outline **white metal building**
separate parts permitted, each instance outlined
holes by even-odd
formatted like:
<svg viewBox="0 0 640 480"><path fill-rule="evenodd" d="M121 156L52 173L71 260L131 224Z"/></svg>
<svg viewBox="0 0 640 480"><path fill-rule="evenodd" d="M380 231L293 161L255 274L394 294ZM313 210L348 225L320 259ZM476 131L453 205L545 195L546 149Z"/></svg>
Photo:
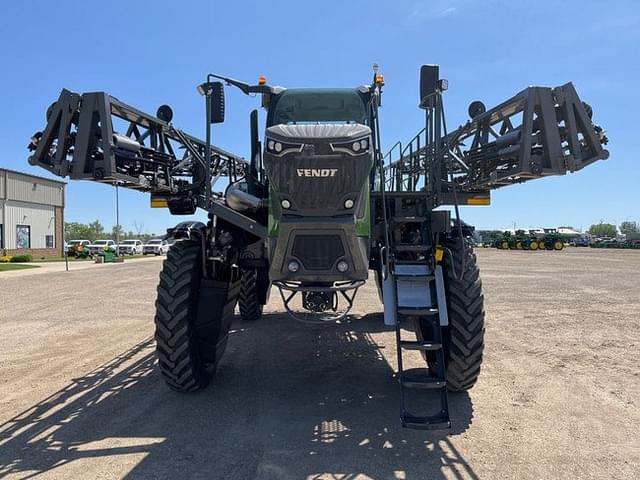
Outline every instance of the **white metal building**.
<svg viewBox="0 0 640 480"><path fill-rule="evenodd" d="M0 252L12 255L19 253L30 253L34 256L44 256L63 255L64 202L64 192L65 182L54 180L6 169L0 168Z"/></svg>

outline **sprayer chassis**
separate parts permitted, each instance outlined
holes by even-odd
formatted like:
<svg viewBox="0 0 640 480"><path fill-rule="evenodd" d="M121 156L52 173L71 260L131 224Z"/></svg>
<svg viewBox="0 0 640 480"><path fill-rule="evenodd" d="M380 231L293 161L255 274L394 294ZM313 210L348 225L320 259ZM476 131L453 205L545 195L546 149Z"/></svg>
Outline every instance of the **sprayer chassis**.
<svg viewBox="0 0 640 480"><path fill-rule="evenodd" d="M152 207L166 207L175 215L193 214L199 207L208 213L208 222L184 221L166 233L175 240L160 275L155 323L159 367L168 384L179 391L192 391L207 385L225 348L236 302L245 321L258 319L273 284L280 289L287 310L294 295L302 295L302 308L326 321L341 318L351 307L355 293L373 270L385 308L385 323L396 329L402 424L414 428L447 428L449 421L446 391L471 389L478 376L482 357L484 315L482 290L475 258L467 240L474 229L459 219L458 205L489 205L491 189L578 170L606 156L604 131L591 121L591 108L580 101L571 83L556 88L530 87L488 111L481 102L471 103L468 122L452 132L447 132L442 97L447 85L436 66L424 65L420 77L420 107L425 110L425 126L408 144L397 143L384 155L380 143L379 111L384 81L376 70L372 84L352 89L295 91L265 84L252 85L212 74L198 88L206 103L206 137L203 141L172 126L172 109L163 105L153 117L103 92L79 94L64 90L48 110L46 129L33 135L29 162L59 176L105 183L150 193ZM216 78L246 93L260 95L268 114L264 146L259 138L257 110L250 114L251 152L249 161L211 144L211 124L224 121L224 87ZM440 404L436 413L416 415L406 408L406 399L414 388L436 392ZM403 353L407 350L419 350L426 361L426 369L403 369ZM295 112L305 99L316 98L319 111ZM280 120L295 115L327 127L305 127L303 122ZM403 339L401 325L412 324L417 340ZM346 312L326 318L326 312L335 312L338 298L347 302ZM317 119L333 105L341 105L333 117ZM441 206L455 206L455 221L448 210L435 210ZM304 238L308 248L296 248L297 238ZM223 189L216 189L221 178L227 179ZM291 160L276 161L287 153Z"/></svg>

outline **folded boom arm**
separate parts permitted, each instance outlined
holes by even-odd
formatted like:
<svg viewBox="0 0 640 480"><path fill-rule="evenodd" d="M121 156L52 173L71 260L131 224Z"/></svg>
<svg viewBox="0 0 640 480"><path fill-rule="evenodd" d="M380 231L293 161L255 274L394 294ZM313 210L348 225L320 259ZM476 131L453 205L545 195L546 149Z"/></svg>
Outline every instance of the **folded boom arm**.
<svg viewBox="0 0 640 480"><path fill-rule="evenodd" d="M580 100L572 84L568 83L557 88L529 87L508 100L487 111L481 102L473 102L469 108L470 120L451 133L434 136L434 124L437 130L442 124L441 97L432 110L427 112L427 127L404 147L397 145L385 158L390 162L385 165L387 188L401 191L422 190L432 195L434 206L453 203L455 191L463 204L488 194L491 189L553 175L561 175L579 170L598 160L608 158L608 151L602 147L608 142L602 128L592 122L592 109Z"/></svg>
<svg viewBox="0 0 640 480"><path fill-rule="evenodd" d="M34 152L29 159L30 163L44 168L58 176L68 176L72 179L86 179L166 196L176 199L186 199L194 205L209 209L211 205L204 205L206 188L212 188L218 178L222 176L229 177L230 182L235 182L245 176L248 169L247 161L240 157L213 146L209 166L205 159L205 142L176 129L170 122L173 114L168 106L161 106L156 117L140 111L103 92L79 94L64 89L47 113L47 124L45 130L35 134L29 147ZM211 187L206 185L207 169L210 173ZM222 192L213 192L213 200L222 196Z"/></svg>

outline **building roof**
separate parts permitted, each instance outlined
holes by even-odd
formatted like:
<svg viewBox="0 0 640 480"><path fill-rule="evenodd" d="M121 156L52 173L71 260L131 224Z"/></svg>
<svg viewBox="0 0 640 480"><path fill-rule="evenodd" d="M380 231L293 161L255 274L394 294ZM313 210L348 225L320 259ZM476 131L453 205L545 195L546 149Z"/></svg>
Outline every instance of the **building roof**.
<svg viewBox="0 0 640 480"><path fill-rule="evenodd" d="M10 169L4 167L0 167L0 171L4 171L6 172L13 173L26 176L29 177L48 181L64 185L68 184L67 183L67 182L42 176L32 174L16 170Z"/></svg>

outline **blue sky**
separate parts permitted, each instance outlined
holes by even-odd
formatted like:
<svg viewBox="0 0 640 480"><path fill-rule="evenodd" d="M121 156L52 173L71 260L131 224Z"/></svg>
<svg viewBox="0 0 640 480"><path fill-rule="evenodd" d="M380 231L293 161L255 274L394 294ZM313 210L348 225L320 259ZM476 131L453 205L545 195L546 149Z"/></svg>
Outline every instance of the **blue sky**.
<svg viewBox="0 0 640 480"><path fill-rule="evenodd" d="M164 102L174 107L174 124L197 136L204 137L202 100L194 88L211 71L250 81L265 73L270 83L286 86L356 86L370 81L372 63L379 63L386 82L382 121L383 143L389 146L399 139L406 140L422 127L422 111L416 108L419 65L426 63L441 64L441 75L450 81L445 101L450 129L465 121L468 102L479 98L491 107L530 84L557 85L573 80L581 97L594 105L594 119L608 130L610 158L570 176L544 179L494 192L492 207L464 207L463 219L480 227L572 225L585 228L597 221L640 220L640 165L636 148L640 102L640 7L637 2L553 1L519 2L505 0L362 1L283 2L95 1L4 2L0 35L0 119L0 166L45 175L44 171L28 165L26 146L32 133L43 128L46 109L63 87L81 92L103 90L151 114ZM66 220L87 222L98 218L109 228L116 222L114 188L86 182L71 182L67 189ZM248 114L258 101L227 88L227 122L214 130L214 143L244 156L249 152ZM158 233L180 220L163 211L149 209L147 195L121 191L121 222L126 230L132 230L134 221L144 222L146 231Z"/></svg>

